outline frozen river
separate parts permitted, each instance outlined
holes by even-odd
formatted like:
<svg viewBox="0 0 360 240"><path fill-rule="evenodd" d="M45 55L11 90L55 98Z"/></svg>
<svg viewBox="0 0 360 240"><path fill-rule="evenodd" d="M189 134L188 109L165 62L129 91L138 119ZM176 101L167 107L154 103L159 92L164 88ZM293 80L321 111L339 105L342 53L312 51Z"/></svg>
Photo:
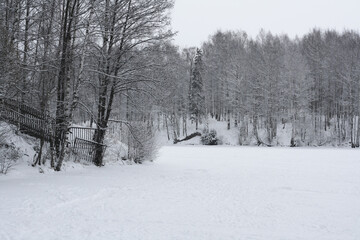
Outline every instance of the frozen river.
<svg viewBox="0 0 360 240"><path fill-rule="evenodd" d="M33 171L17 174L16 170L7 176L0 176L0 240L76 239L133 240L137 239L172 240L200 239L286 240L360 240L360 151L348 149L319 149L261 148L178 146L180 147L163 147L160 151L157 162L140 165L109 165L103 168L90 167L69 169L65 172L40 174Z"/></svg>

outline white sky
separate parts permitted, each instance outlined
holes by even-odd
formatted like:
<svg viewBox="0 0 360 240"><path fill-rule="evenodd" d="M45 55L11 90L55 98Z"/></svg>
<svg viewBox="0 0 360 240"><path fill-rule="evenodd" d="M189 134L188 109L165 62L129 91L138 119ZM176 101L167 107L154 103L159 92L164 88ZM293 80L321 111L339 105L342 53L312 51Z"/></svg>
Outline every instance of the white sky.
<svg viewBox="0 0 360 240"><path fill-rule="evenodd" d="M217 30L242 30L247 32L251 37L255 37L259 32L261 28L276 34L287 33L290 37L301 36L308 32L314 27L337 29L341 32L344 28L358 31L360 27L360 0L175 0L175 6L172 12L172 29L179 32L175 38L175 43L183 47L198 46Z"/></svg>

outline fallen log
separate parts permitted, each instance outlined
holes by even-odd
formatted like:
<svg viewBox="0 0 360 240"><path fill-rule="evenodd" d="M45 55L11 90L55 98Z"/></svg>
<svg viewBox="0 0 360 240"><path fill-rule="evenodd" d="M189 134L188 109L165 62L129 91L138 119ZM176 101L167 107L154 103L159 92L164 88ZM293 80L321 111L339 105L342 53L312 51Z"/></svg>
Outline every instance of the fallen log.
<svg viewBox="0 0 360 240"><path fill-rule="evenodd" d="M188 136L187 136L184 138L180 140L181 139L174 139L174 144L176 144L180 142L186 141L198 136L201 136L201 133L197 132L196 132L192 134Z"/></svg>

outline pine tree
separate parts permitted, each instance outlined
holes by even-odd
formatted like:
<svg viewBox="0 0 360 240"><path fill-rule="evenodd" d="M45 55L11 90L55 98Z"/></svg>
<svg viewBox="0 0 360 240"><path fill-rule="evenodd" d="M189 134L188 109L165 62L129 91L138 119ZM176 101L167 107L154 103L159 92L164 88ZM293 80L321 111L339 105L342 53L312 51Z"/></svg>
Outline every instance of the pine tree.
<svg viewBox="0 0 360 240"><path fill-rule="evenodd" d="M193 66L191 74L189 94L189 105L190 119L196 123L196 129L198 129L198 125L201 120L205 115L205 101L203 89L202 71L203 69L202 57L202 53L201 49L197 49L196 52L193 63Z"/></svg>

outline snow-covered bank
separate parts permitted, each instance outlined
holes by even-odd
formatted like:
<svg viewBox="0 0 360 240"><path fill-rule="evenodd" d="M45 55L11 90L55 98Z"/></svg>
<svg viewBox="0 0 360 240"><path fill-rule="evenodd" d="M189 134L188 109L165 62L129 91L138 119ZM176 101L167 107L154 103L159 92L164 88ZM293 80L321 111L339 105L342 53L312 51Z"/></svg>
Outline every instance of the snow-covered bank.
<svg viewBox="0 0 360 240"><path fill-rule="evenodd" d="M19 176L13 172L6 176L0 176L0 240L32 239L202 239L243 239L276 240L280 239L355 240L360 239L360 154L359 150L343 149L307 149L239 147L180 147L162 147L157 162L140 165L110 165L100 168L89 166L64 172L39 174L35 171Z"/></svg>
<svg viewBox="0 0 360 240"><path fill-rule="evenodd" d="M23 166L26 165L31 165L35 152L34 148L35 144L35 139L31 137L24 135L20 133L16 133L16 128L12 125L7 124L3 122L0 122L0 176L8 172L13 170L19 164Z"/></svg>

